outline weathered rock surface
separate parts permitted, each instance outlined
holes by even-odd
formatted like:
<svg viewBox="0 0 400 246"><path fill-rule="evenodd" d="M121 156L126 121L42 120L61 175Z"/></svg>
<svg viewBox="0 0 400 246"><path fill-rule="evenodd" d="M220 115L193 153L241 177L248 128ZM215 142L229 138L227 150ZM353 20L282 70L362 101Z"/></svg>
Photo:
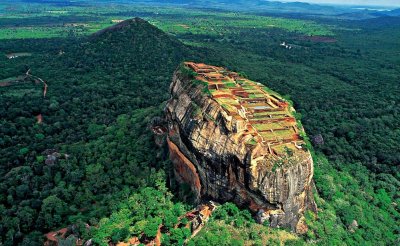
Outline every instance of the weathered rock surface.
<svg viewBox="0 0 400 246"><path fill-rule="evenodd" d="M255 211L262 221L268 219L272 227L289 227L293 230L298 230L298 224L307 209L316 210L311 189L311 185L313 173L313 162L309 150L297 146L302 143L301 136L297 141L281 140L274 140L268 143L256 133L246 130L239 130L239 123L249 125L250 120L246 117L254 117L250 112L250 106L242 107L245 112L243 122L241 118L230 114L208 90L207 94L207 83L197 83L202 79L201 74L194 73L190 75L180 68L175 72L171 86L171 97L166 106L166 116L168 123L168 144L170 151L170 157L174 165L177 181L189 183L198 198L210 198L221 202L230 201ZM284 154L275 152L272 148L291 144L295 150ZM236 74L224 70L224 74L236 81L243 79ZM258 140L249 145L249 137L253 137Z"/></svg>

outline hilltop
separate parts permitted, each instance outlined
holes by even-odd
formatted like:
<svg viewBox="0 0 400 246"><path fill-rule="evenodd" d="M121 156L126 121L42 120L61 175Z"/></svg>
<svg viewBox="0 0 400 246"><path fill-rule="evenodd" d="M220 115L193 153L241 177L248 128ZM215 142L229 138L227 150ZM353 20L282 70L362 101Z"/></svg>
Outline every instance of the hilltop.
<svg viewBox="0 0 400 246"><path fill-rule="evenodd" d="M146 21L138 17L133 19L129 19L91 35L86 42L82 44L80 48L83 54L81 61L97 69L100 66L107 70L111 70L110 65L123 64L131 70L140 69L150 70L153 69L162 70L161 73L171 71L171 66L173 67L177 61L181 60L190 53L190 49L172 36L168 35Z"/></svg>
<svg viewBox="0 0 400 246"><path fill-rule="evenodd" d="M304 223L299 223L307 209L317 212L311 189L313 170L313 161L304 139L304 130L296 124L293 107L278 94L259 83L254 82L224 68L191 62L187 62L175 73L171 87L171 98L166 105L166 114L168 125L168 144L177 179L190 185L197 198L208 197L224 202L229 201L257 212L257 218L261 224L266 221L273 227L288 227L300 233L306 232Z"/></svg>

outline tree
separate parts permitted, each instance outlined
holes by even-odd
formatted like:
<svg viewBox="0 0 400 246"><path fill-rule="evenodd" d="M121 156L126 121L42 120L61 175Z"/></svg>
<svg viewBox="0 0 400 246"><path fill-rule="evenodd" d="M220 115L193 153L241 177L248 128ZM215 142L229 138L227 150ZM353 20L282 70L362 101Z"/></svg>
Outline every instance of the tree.
<svg viewBox="0 0 400 246"><path fill-rule="evenodd" d="M46 229L52 229L58 226L62 223L63 215L67 213L68 212L67 208L67 204L62 200L57 197L58 196L51 195L43 200L43 202L39 216L39 219L40 223L38 224L43 224Z"/></svg>
<svg viewBox="0 0 400 246"><path fill-rule="evenodd" d="M161 219L159 218L155 218L152 217L148 218L147 222L143 229L143 233L148 237L150 238L154 238L157 234L159 227L161 224Z"/></svg>

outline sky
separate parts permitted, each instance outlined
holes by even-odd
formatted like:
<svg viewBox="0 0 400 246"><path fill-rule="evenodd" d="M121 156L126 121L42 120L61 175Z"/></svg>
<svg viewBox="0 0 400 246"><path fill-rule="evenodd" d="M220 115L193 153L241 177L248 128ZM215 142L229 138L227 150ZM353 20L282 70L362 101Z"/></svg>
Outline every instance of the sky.
<svg viewBox="0 0 400 246"><path fill-rule="evenodd" d="M282 0L282 2L304 2L315 3L324 4L322 3L331 4L346 4L365 5L384 6L399 6L400 8L400 0Z"/></svg>

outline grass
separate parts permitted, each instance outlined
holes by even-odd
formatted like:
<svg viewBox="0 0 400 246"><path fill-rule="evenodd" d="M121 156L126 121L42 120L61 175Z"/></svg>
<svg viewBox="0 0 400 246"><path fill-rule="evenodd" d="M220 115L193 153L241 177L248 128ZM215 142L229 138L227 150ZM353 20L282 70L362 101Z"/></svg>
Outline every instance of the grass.
<svg viewBox="0 0 400 246"><path fill-rule="evenodd" d="M221 105L229 105L229 108L233 108L235 105L239 105L239 103L232 99L228 98L217 98L216 101ZM231 110L229 111L233 111L235 110Z"/></svg>
<svg viewBox="0 0 400 246"><path fill-rule="evenodd" d="M286 115L286 112L278 111L270 111L272 112L268 112L254 113L255 118L256 117L265 117L269 115L279 115L283 114Z"/></svg>
<svg viewBox="0 0 400 246"><path fill-rule="evenodd" d="M286 153L288 149L296 151L296 149L293 144L286 144L282 145L275 145L272 147L277 153L282 154Z"/></svg>
<svg viewBox="0 0 400 246"><path fill-rule="evenodd" d="M249 98L265 98L265 95L260 93L252 93L254 94L249 94Z"/></svg>
<svg viewBox="0 0 400 246"><path fill-rule="evenodd" d="M295 133L294 131L290 130L274 130L274 135L279 138L288 138L292 137Z"/></svg>
<svg viewBox="0 0 400 246"><path fill-rule="evenodd" d="M221 108L222 107L229 112L235 112L236 111L235 108L230 105L226 104L221 104Z"/></svg>
<svg viewBox="0 0 400 246"><path fill-rule="evenodd" d="M263 139L266 141L271 141L276 139L276 137L270 132L263 132L259 134L263 137Z"/></svg>
<svg viewBox="0 0 400 246"><path fill-rule="evenodd" d="M236 86L236 84L234 83L225 83L224 85L228 88L235 88Z"/></svg>
<svg viewBox="0 0 400 246"><path fill-rule="evenodd" d="M277 123L264 123L262 124L253 124L253 125L257 130L262 131L266 130L275 129L283 128L283 126L281 124Z"/></svg>
<svg viewBox="0 0 400 246"><path fill-rule="evenodd" d="M247 144L253 145L257 145L257 141L253 138L251 139L248 141L247 140Z"/></svg>

